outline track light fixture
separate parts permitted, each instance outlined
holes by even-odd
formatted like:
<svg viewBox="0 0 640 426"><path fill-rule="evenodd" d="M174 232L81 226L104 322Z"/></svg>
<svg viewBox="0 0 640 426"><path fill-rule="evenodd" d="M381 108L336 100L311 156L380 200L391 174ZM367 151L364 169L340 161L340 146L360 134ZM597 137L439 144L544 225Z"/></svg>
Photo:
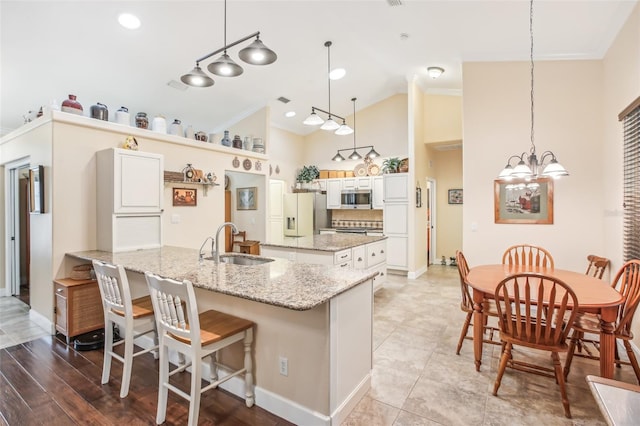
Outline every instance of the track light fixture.
<svg viewBox="0 0 640 426"><path fill-rule="evenodd" d="M379 157L379 155L375 150L373 146L366 146L356 147L355 118L356 120L355 110L356 112L355 105L356 98L352 98L351 100L353 103L353 131L352 129L353 137L353 148L339 149L336 154L332 159L332 161L344 161L345 159L340 153L344 151L352 150L352 151L348 158L352 160L359 160L363 158L356 150L359 149L370 148L370 149L365 156L365 161L367 161L377 157Z"/></svg>
<svg viewBox="0 0 640 426"><path fill-rule="evenodd" d="M241 50L238 55L241 60L252 65L267 65L276 61L277 57L276 53L264 45L260 39L260 32L256 32L234 42L227 44L226 33L226 0L224 2L224 46L196 60L196 65L193 70L181 77L181 81L186 84L193 87L209 87L214 84L214 80L201 70L199 63L219 53L223 53L217 60L208 65L207 70L213 74L224 77L233 77L241 75L244 69L232 59L227 53L228 49L246 41L255 38L253 42Z"/></svg>
<svg viewBox="0 0 640 426"><path fill-rule="evenodd" d="M321 130L335 131L335 135L347 135L353 133L353 130L346 123L345 119L335 114L331 114L331 76L330 53L330 47L333 43L331 41L326 41L323 45L327 47L328 57L328 90L329 112L316 107L312 107L312 113L302 123L306 125L321 125ZM328 116L328 118L325 122L321 117L316 114L316 111L322 112ZM341 120L343 124L339 124L334 119L335 118Z"/></svg>

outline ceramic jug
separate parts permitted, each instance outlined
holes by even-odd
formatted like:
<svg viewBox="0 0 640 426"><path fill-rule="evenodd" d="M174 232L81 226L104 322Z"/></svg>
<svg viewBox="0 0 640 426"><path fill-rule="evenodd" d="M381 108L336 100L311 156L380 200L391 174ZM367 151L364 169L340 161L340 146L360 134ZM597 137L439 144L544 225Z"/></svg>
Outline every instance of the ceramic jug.
<svg viewBox="0 0 640 426"><path fill-rule="evenodd" d="M99 119L104 121L108 121L108 110L107 106L103 104L98 102L96 105L92 105L90 109L90 112L91 118Z"/></svg>
<svg viewBox="0 0 640 426"><path fill-rule="evenodd" d="M126 125L130 125L130 115L127 108L121 105L120 109L117 110L115 114L115 121L120 124Z"/></svg>
<svg viewBox="0 0 640 426"><path fill-rule="evenodd" d="M183 128L180 120L178 119L174 119L173 123L171 124L169 133L173 135L183 136Z"/></svg>
<svg viewBox="0 0 640 426"><path fill-rule="evenodd" d="M205 132L201 131L197 131L195 135L195 139L199 141L206 142L208 141L208 138Z"/></svg>
<svg viewBox="0 0 640 426"><path fill-rule="evenodd" d="M227 130L224 131L224 136L221 140L221 145L229 147L231 146L231 141L229 137L229 131Z"/></svg>
<svg viewBox="0 0 640 426"><path fill-rule="evenodd" d="M158 115L153 119L152 126L152 130L155 132L167 134L167 129L166 120L163 116L159 115Z"/></svg>
<svg viewBox="0 0 640 426"><path fill-rule="evenodd" d="M61 110L65 112L74 113L74 114L83 115L83 108L81 104L76 100L76 95L70 94L68 99L67 99L62 102L62 106Z"/></svg>
<svg viewBox="0 0 640 426"><path fill-rule="evenodd" d="M189 139L195 139L195 135L192 125L188 125L185 131L185 137Z"/></svg>

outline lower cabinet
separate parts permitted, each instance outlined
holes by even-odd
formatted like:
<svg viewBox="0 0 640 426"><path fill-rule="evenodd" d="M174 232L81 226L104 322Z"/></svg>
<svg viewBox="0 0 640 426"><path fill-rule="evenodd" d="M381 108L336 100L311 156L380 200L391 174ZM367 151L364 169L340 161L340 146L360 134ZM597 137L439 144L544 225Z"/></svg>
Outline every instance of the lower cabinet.
<svg viewBox="0 0 640 426"><path fill-rule="evenodd" d="M55 327L58 332L65 335L68 343L76 336L85 333L99 329L104 327L103 306L97 281L93 280L75 280L67 278L54 280L55 316Z"/></svg>

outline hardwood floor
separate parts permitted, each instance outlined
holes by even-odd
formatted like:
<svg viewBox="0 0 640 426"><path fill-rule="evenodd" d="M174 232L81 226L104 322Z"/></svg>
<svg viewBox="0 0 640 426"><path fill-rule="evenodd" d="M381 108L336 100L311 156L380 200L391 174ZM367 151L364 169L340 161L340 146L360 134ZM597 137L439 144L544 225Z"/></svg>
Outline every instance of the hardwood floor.
<svg viewBox="0 0 640 426"><path fill-rule="evenodd" d="M76 351L57 338L49 336L0 350L0 425L98 425L125 424L130 425L154 425L157 402L158 372L157 362L150 353L135 359L128 398L120 399L119 394L122 364L116 361L112 364L110 382L104 386L100 383L103 355L102 350L86 351ZM258 407L246 408L243 400L223 390L217 389L202 394L199 425L289 425L292 424ZM166 425L185 425L188 418L188 402L169 391L169 396ZM190 373L178 373L176 385L188 390Z"/></svg>

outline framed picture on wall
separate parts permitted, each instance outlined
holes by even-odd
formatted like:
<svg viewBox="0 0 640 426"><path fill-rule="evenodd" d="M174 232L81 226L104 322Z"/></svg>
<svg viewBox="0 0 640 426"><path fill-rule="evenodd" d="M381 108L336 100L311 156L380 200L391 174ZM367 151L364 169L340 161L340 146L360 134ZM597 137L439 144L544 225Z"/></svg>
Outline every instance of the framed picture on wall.
<svg viewBox="0 0 640 426"><path fill-rule="evenodd" d="M193 188L173 188L173 206L197 206L197 189Z"/></svg>
<svg viewBox="0 0 640 426"><path fill-rule="evenodd" d="M514 180L506 182L494 180L494 197L495 223L508 224L553 224L553 180L548 178L540 178L531 181L519 180Z"/></svg>
<svg viewBox="0 0 640 426"><path fill-rule="evenodd" d="M448 204L463 204L463 190L461 189L449 189L448 192Z"/></svg>
<svg viewBox="0 0 640 426"><path fill-rule="evenodd" d="M237 188L236 194L237 196L237 210L257 210L257 187L247 187L245 188Z"/></svg>

